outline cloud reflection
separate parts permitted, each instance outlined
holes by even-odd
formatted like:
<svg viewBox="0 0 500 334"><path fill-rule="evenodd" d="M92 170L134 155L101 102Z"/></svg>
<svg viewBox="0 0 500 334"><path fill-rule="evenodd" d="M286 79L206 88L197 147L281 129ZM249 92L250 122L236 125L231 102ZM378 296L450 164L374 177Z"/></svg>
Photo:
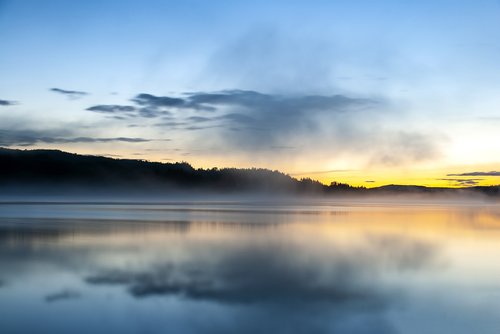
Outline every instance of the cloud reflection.
<svg viewBox="0 0 500 334"><path fill-rule="evenodd" d="M396 288L389 290L384 288L383 275L393 271L414 271L435 264L438 252L435 246L426 242L390 235L368 235L358 246L346 248L338 247L318 253L302 250L291 244L283 245L267 244L257 247L248 245L232 247L217 255L197 254L190 256L189 260L178 263L174 261L161 261L142 270L120 269L107 269L84 278L88 284L98 286L117 285L126 287L129 294L138 299L163 296L185 301L202 301L229 306L233 309L240 307L246 310L242 318L243 324L237 331L248 333L259 331L305 333L395 333L396 331L385 318L385 311L400 300L401 291Z"/></svg>
<svg viewBox="0 0 500 334"><path fill-rule="evenodd" d="M77 291L69 289L66 289L46 295L44 299L47 303L51 303L61 301L68 300L77 299L81 297L81 294Z"/></svg>
<svg viewBox="0 0 500 334"><path fill-rule="evenodd" d="M227 303L252 303L313 302L341 304L361 302L365 305L381 306L383 298L376 290L374 281L382 270L416 270L431 263L435 256L435 247L427 243L390 236L370 236L366 238L367 245L348 252L344 251L334 254L329 254L327 259L312 258L307 261L302 260L299 253L295 258L293 247L274 247L270 245L255 249L248 247L230 250L227 255L222 256L214 261L207 261L203 257L180 264L169 262L158 264L144 271L110 270L87 277L86 281L90 284L116 284L125 285L133 296L140 298L156 295L180 295L185 298L212 300Z"/></svg>

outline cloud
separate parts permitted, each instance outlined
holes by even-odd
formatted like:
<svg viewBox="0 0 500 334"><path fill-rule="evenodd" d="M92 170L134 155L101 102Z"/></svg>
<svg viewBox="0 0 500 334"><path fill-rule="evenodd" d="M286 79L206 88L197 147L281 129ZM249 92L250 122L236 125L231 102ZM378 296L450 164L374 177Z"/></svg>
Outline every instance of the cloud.
<svg viewBox="0 0 500 334"><path fill-rule="evenodd" d="M124 120L132 117L153 118L161 116L168 116L172 114L166 110L162 110L155 106L137 107L126 105L96 105L88 108L86 110L100 113L112 115L114 114L113 118L120 120Z"/></svg>
<svg viewBox="0 0 500 334"><path fill-rule="evenodd" d="M150 118L154 118L160 116L166 116L170 115L170 112L165 110L159 110L156 106L150 107L138 107L127 105L97 105L87 108L86 110L94 112L112 115L111 117L118 120L124 120L135 117Z"/></svg>
<svg viewBox="0 0 500 334"><path fill-rule="evenodd" d="M188 126L183 129L189 131L203 130L216 128L220 128L222 126L218 125L215 125L211 126Z"/></svg>
<svg viewBox="0 0 500 334"><path fill-rule="evenodd" d="M143 93L132 99L139 107L121 105L95 105L86 109L90 111L106 113L136 113L136 116L153 117L166 114L169 110L184 109L195 111L219 111L224 113L208 117L196 115L187 117L178 121L196 123L214 121L225 121L225 124L243 125L247 127L278 130L277 125L284 127L304 121L315 113L326 113L347 112L348 108L361 107L377 104L375 100L350 98L342 95L323 96L317 95L295 96L285 96L259 93L254 91L236 90L226 90L217 92L206 92L184 93L185 97L156 96ZM170 122L164 124L170 127Z"/></svg>
<svg viewBox="0 0 500 334"><path fill-rule="evenodd" d="M188 98L189 99L178 97L160 96L150 95L152 94L141 93L134 97L131 101L135 102L138 105L152 110L179 109L189 109L209 111L213 111L215 109L213 107L192 101Z"/></svg>
<svg viewBox="0 0 500 334"><path fill-rule="evenodd" d="M138 109L132 106L122 105L97 105L88 108L85 110L103 113L129 113L134 112Z"/></svg>
<svg viewBox="0 0 500 334"><path fill-rule="evenodd" d="M90 94L82 91L68 90L58 88L51 88L50 91L57 93L62 94L66 96L71 99L77 99Z"/></svg>
<svg viewBox="0 0 500 334"><path fill-rule="evenodd" d="M265 109L267 110L276 108L275 112L281 112L285 109L289 112L295 112L307 110L337 110L357 104L365 105L370 104L375 104L377 101L366 99L357 99L351 98L341 95L324 96L320 95L293 95L289 96L283 95L265 94L254 91L242 90L227 90L213 93L201 92L188 94L188 105L201 106L205 105L218 106L237 106L249 109L260 110Z"/></svg>
<svg viewBox="0 0 500 334"><path fill-rule="evenodd" d="M47 295L44 299L47 303L50 303L62 301L66 300L77 299L81 297L81 295L78 291L72 290L66 290L68 289L64 290Z"/></svg>
<svg viewBox="0 0 500 334"><path fill-rule="evenodd" d="M0 99L0 106L10 106L18 104L19 103L15 101L5 100Z"/></svg>
<svg viewBox="0 0 500 334"><path fill-rule="evenodd" d="M440 153L439 149L438 140L434 135L411 131L381 131L380 133L372 134L364 138L365 144L373 147L373 153L371 157L371 163L392 166L394 166L423 161L439 157Z"/></svg>
<svg viewBox="0 0 500 334"><path fill-rule="evenodd" d="M237 154L259 153L259 158L276 157L275 152L279 151L281 155L286 154L286 150L275 150L279 147L295 147L297 154L326 154L338 156L345 154L352 154L365 159L367 164L401 165L439 158L441 138L435 133L422 132L409 129L402 130L389 128L383 120L388 117L392 118L396 116L387 110L387 102L380 99L353 97L338 94L328 95L272 94L248 90L225 90L212 92L188 92L175 96L159 96L143 93L137 95L131 100L137 105L95 105L86 110L113 115L117 120L125 120L131 117L142 119L162 117L162 121L152 125L158 128L164 127L177 131L197 131L201 134L190 135L186 145L198 148L203 146L207 152L214 147L223 148L226 152Z"/></svg>
<svg viewBox="0 0 500 334"><path fill-rule="evenodd" d="M168 97L166 96L160 97L149 94L141 93L131 100L139 105L159 107L183 107L185 103L185 100L181 98Z"/></svg>
<svg viewBox="0 0 500 334"><path fill-rule="evenodd" d="M484 180L480 178L467 179L457 178L443 178L437 180L442 180L451 182L458 186L475 186L479 184L478 180L479 181Z"/></svg>
<svg viewBox="0 0 500 334"><path fill-rule="evenodd" d="M81 137L77 137L75 138L53 138L57 141L58 140L61 142L73 143L80 142L86 142L90 143L95 142L112 142L117 141L133 143L146 142L148 142L152 140L141 138L121 137L103 138Z"/></svg>
<svg viewBox="0 0 500 334"><path fill-rule="evenodd" d="M159 110L155 107L144 107L138 109L138 116L140 116L146 118L153 118L161 116L170 116L172 112L165 110Z"/></svg>
<svg viewBox="0 0 500 334"><path fill-rule="evenodd" d="M250 125L256 122L256 119L250 116L244 114L238 113L229 113L231 114L226 114L215 118L215 119L220 120L227 120L234 123L239 124L247 125L250 124Z"/></svg>
<svg viewBox="0 0 500 334"><path fill-rule="evenodd" d="M374 100L350 98L342 95L323 96L317 95L295 96L288 96L265 94L253 91L239 90L226 90L218 92L205 92L185 93L186 97L184 98L164 96L156 96L149 94L140 94L131 100L139 105L154 108L179 108L206 111L213 111L220 110L228 106L243 108L243 109L257 111L266 111L273 110L274 113L287 112L291 115L298 112L317 111L338 111L345 107L357 104L376 104ZM256 120L251 117L243 113L231 113L218 117L239 122L246 123ZM206 117L202 119L199 115L198 118L190 118L194 121L208 121Z"/></svg>
<svg viewBox="0 0 500 334"><path fill-rule="evenodd" d="M336 170L317 171L302 172L294 173L293 173L289 175L296 176L306 175L319 174L323 174L338 173L347 172L351 172L354 170L344 169L338 169Z"/></svg>
<svg viewBox="0 0 500 334"><path fill-rule="evenodd" d="M151 141L152 140L141 138L120 137L100 138L101 137L63 136L68 133L65 131L45 131L23 130L0 130L0 146L31 146L40 143L52 144L61 143L96 143L117 142L138 143Z"/></svg>
<svg viewBox="0 0 500 334"><path fill-rule="evenodd" d="M98 105L89 107L85 110L106 113L127 113L136 112L140 113L144 109L157 111L173 108L190 109L196 111L222 111L226 110L234 111L210 117L204 116L189 116L185 120L195 122L204 122L218 120L225 120L239 124L266 123L274 118L280 121L287 119L296 119L317 112L335 113L346 112L356 107L361 108L376 105L377 101L371 99L351 98L341 95L322 96L318 95L293 96L266 94L253 91L237 90L227 90L218 92L207 92L185 93L185 98L162 96L156 96L149 94L140 94L131 100L143 108L125 105Z"/></svg>
<svg viewBox="0 0 500 334"><path fill-rule="evenodd" d="M211 120L223 125L216 134L225 145L239 152L272 151L269 147L301 145L304 151L322 151L328 154L363 153L371 164L398 165L428 160L439 156L439 141L435 134L431 134L408 130L396 130L385 127L382 120L387 114L384 102L365 98L355 98L342 95L285 95L265 94L253 91L230 90L216 93L192 93L187 98L190 105L209 105L219 112ZM239 131L232 131L235 127Z"/></svg>
<svg viewBox="0 0 500 334"><path fill-rule="evenodd" d="M154 124L154 126L160 127L164 127L175 128L182 126L186 126L190 124L186 122L166 121L168 122L162 122Z"/></svg>
<svg viewBox="0 0 500 334"><path fill-rule="evenodd" d="M500 176L500 172L496 171L483 172L479 172L475 171L476 172L471 172L452 174L447 174L447 176Z"/></svg>
<svg viewBox="0 0 500 334"><path fill-rule="evenodd" d="M335 84L332 80L340 64L338 51L332 39L325 40L317 35L307 34L290 34L290 30L281 30L269 25L260 25L238 36L233 40L222 44L212 55L203 74L206 80L213 80L212 84L219 85L221 81L228 85L249 88L256 88L267 91L292 92L296 93L309 92L320 92L331 91Z"/></svg>
<svg viewBox="0 0 500 334"><path fill-rule="evenodd" d="M213 116L191 116L186 119L182 119L182 122L214 122L218 125L223 125L222 130L237 127L239 130L237 135L232 138L231 143L241 149L254 149L263 145L267 147L272 146L289 146L278 143L291 133L314 128L319 117L328 115L332 116L355 112L361 109L376 105L376 101L369 99L350 98L342 95L321 96L317 95L292 96L268 94L253 91L237 90L227 90L218 92L206 92L186 93L182 103L176 100L176 107L201 111L211 111ZM169 97L154 97L153 101L170 101ZM159 105L159 102L154 102L151 106Z"/></svg>
<svg viewBox="0 0 500 334"><path fill-rule="evenodd" d="M443 178L438 180L443 180L451 182L458 186L463 186L465 187L470 186L474 186L479 185L479 181L484 180L481 178L463 178L466 177L476 177L480 176L489 177L495 177L500 176L500 172L496 171L483 172L479 171L472 171L474 172L457 173L453 173L447 174L447 177L461 177L459 178Z"/></svg>
<svg viewBox="0 0 500 334"><path fill-rule="evenodd" d="M207 117L197 116L190 116L192 117L188 117L187 120L196 123L201 123L211 121L212 119Z"/></svg>

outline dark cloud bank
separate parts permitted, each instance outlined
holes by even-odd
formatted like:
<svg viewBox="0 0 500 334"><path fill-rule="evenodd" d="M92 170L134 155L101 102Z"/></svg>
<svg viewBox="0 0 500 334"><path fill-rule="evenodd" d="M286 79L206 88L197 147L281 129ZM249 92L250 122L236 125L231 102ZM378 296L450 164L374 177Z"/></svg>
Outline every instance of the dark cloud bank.
<svg viewBox="0 0 500 334"><path fill-rule="evenodd" d="M149 118L166 116L154 126L192 131L208 129L216 129L214 135L226 137L229 133L231 145L238 149L258 149L264 147L277 147L282 138L285 142L291 134L297 135L304 131L314 130L317 125L317 117L323 114L334 116L366 108L377 103L368 99L354 99L342 95L322 96L318 95L302 96L286 96L266 94L253 91L232 90L212 93L201 92L191 93L186 93L184 97L156 96L149 94L139 94L132 100L137 106L123 105L99 105L90 107L86 110L129 117L144 117ZM197 112L202 114L192 114L188 112Z"/></svg>
<svg viewBox="0 0 500 334"><path fill-rule="evenodd" d="M203 131L190 136L192 146L202 146L206 143L207 135L213 145L239 153L284 151L275 148L301 146L302 151L320 150L335 154L362 152L370 162L393 165L429 159L439 155L439 142L434 135L410 130L396 130L385 127L382 118L387 115L384 102L374 99L349 97L342 95L288 95L266 94L254 91L242 90L226 90L217 92L195 92L185 93L179 97L159 96L142 93L132 99L133 105L102 105L90 106L87 110L106 114L120 120L133 119L159 118L161 120L153 124L156 128L174 131Z"/></svg>
<svg viewBox="0 0 500 334"><path fill-rule="evenodd" d="M186 109L210 112L224 110L224 106L239 109L240 112L233 115L246 115L247 117L230 116L239 122L247 122L260 119L267 120L280 115L284 118L296 118L300 116L304 117L306 112L338 112L347 111L347 108L357 106L361 107L376 104L376 101L367 99L355 99L341 95L323 96L319 95L301 96L288 96L265 94L253 91L237 90L229 90L219 92L209 93L205 92L185 93L185 97L156 96L143 93L130 100L138 107L123 105L99 105L90 107L86 110L99 112L120 113L126 113L135 111L139 112L142 107L154 109ZM191 120L194 121L200 120L206 121L212 118L206 117ZM255 117L249 117L248 113L256 114Z"/></svg>

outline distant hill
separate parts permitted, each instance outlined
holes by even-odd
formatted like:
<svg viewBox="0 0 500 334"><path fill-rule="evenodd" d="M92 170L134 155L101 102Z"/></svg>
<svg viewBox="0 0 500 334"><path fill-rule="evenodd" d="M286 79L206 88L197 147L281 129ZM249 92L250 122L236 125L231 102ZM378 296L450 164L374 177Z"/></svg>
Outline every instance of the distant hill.
<svg viewBox="0 0 500 334"><path fill-rule="evenodd" d="M432 187L421 186L415 185L386 185L384 186L368 189L367 189L370 193L383 194L385 193L390 194L403 194L407 193L418 194L455 194L480 193L489 196L500 196L500 186L476 186L460 188Z"/></svg>
<svg viewBox="0 0 500 334"><path fill-rule="evenodd" d="M0 192L16 191L21 192L25 190L44 192L122 191L145 194L167 193L175 191L192 192L242 193L311 194L361 194L415 193L456 192L460 190L448 188L430 188L419 186L408 186L392 185L368 189L335 182L328 186L311 179L296 179L281 172L258 168L244 169L228 168L196 169L186 162L170 163L163 163L126 159L116 159L99 156L79 155L56 150L19 150L0 148ZM465 191L499 196L499 186L494 187L468 187Z"/></svg>

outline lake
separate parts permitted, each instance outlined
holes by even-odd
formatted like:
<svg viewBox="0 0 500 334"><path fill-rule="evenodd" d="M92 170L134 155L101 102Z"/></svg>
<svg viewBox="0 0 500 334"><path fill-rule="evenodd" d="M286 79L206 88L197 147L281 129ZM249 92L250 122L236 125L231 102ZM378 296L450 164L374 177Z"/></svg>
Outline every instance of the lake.
<svg viewBox="0 0 500 334"><path fill-rule="evenodd" d="M386 203L346 201L257 201L134 203L22 202L4 202L0 204L0 333L419 333L498 333L500 328L500 207L496 203L468 202Z"/></svg>

